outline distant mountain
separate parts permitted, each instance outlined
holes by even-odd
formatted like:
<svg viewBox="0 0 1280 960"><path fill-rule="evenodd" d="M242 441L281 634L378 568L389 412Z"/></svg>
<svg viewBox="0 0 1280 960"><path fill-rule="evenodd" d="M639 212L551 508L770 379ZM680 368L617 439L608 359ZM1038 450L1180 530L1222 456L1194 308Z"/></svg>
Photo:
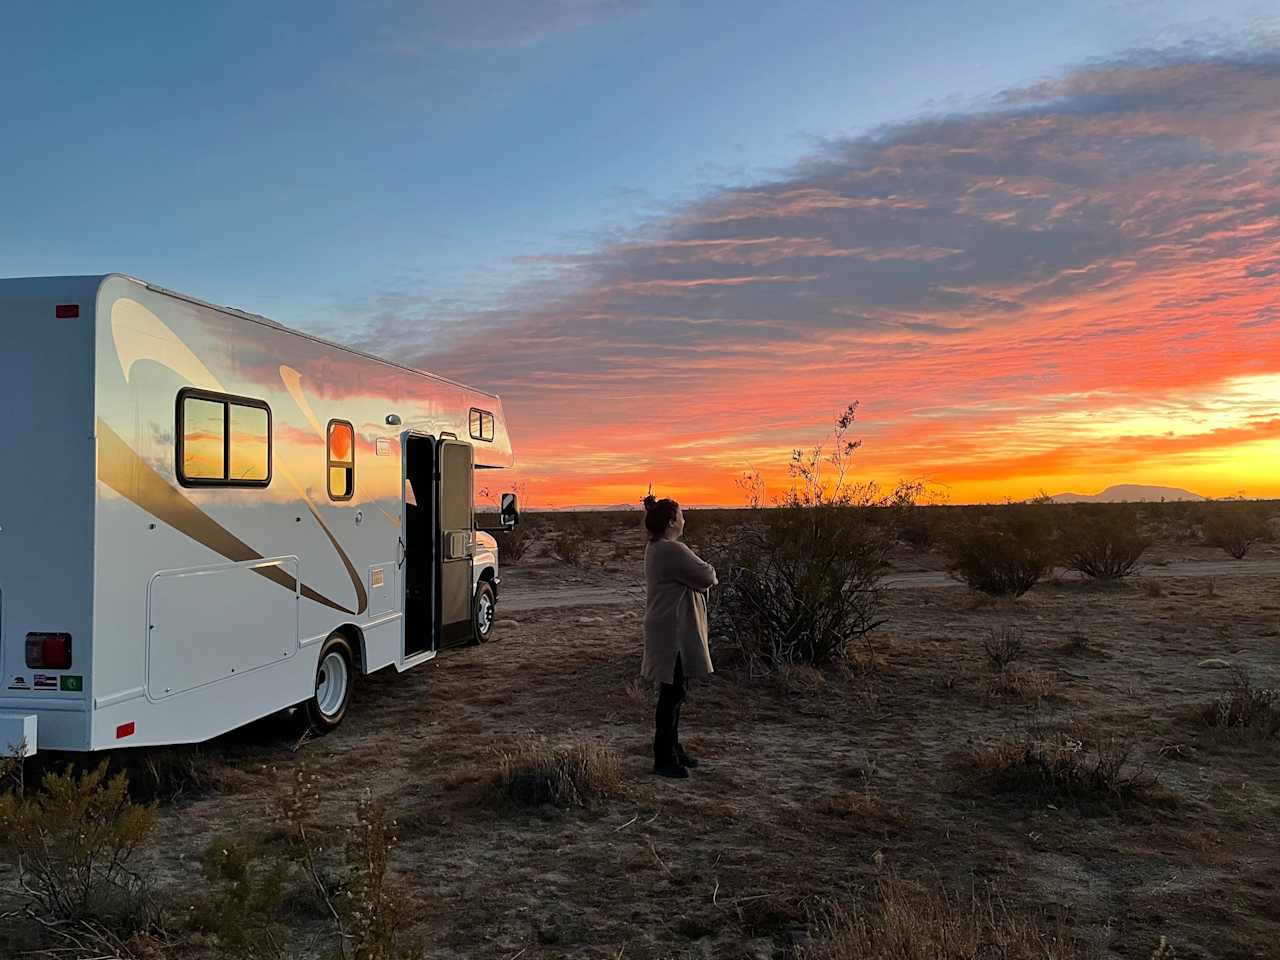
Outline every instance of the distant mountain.
<svg viewBox="0 0 1280 960"><path fill-rule="evenodd" d="M1060 493L1049 498L1055 503L1101 503L1179 501L1202 501L1207 498L1180 488L1135 484L1121 484L1111 486L1097 494Z"/></svg>

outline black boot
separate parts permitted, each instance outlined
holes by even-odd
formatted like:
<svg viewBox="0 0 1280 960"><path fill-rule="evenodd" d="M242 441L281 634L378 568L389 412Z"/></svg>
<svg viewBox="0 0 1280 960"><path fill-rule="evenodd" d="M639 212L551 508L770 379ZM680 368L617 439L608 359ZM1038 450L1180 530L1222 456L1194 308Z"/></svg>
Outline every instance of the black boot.
<svg viewBox="0 0 1280 960"><path fill-rule="evenodd" d="M677 761L680 766L687 768L693 768L698 766L698 761L687 754L678 742L675 746L675 753Z"/></svg>
<svg viewBox="0 0 1280 960"><path fill-rule="evenodd" d="M675 763L659 764L655 763L653 772L658 775L670 778L682 779L686 779L690 776L687 768Z"/></svg>

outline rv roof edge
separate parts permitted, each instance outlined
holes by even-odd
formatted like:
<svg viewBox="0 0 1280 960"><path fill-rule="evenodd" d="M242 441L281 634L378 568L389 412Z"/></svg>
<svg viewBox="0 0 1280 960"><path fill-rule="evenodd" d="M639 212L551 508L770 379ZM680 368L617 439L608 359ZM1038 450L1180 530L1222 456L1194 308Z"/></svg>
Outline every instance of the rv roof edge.
<svg viewBox="0 0 1280 960"><path fill-rule="evenodd" d="M147 282L127 274L111 273L103 276L104 281L110 277L117 277L142 285L148 290L231 315L243 319L275 328L321 344L343 350L386 365L453 386L500 399L499 394L456 381L449 378L390 360L286 325L265 316L251 313L232 307L217 304L167 288Z"/></svg>

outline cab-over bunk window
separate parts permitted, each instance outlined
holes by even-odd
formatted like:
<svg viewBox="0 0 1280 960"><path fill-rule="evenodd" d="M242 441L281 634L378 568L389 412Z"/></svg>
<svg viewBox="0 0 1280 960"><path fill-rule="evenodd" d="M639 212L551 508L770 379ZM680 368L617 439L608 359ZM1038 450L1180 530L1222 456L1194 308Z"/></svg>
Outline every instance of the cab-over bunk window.
<svg viewBox="0 0 1280 960"><path fill-rule="evenodd" d="M475 408L470 409L470 438L490 442L494 441L494 416L491 412Z"/></svg>
<svg viewBox="0 0 1280 960"><path fill-rule="evenodd" d="M177 476L183 486L265 487L270 483L272 468L271 410L264 401L195 389L185 389L179 392L177 402Z"/></svg>

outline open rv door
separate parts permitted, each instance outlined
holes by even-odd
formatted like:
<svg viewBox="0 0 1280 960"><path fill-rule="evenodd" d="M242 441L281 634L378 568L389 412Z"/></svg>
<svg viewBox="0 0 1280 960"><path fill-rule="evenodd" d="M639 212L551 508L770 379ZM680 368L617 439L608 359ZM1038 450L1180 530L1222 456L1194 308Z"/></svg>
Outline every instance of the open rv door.
<svg viewBox="0 0 1280 960"><path fill-rule="evenodd" d="M439 443L438 504L440 556L439 633L437 649L465 644L474 641L474 628L472 612L473 592L473 559L475 547L473 484L474 480L473 449L470 444L455 440L443 440Z"/></svg>

